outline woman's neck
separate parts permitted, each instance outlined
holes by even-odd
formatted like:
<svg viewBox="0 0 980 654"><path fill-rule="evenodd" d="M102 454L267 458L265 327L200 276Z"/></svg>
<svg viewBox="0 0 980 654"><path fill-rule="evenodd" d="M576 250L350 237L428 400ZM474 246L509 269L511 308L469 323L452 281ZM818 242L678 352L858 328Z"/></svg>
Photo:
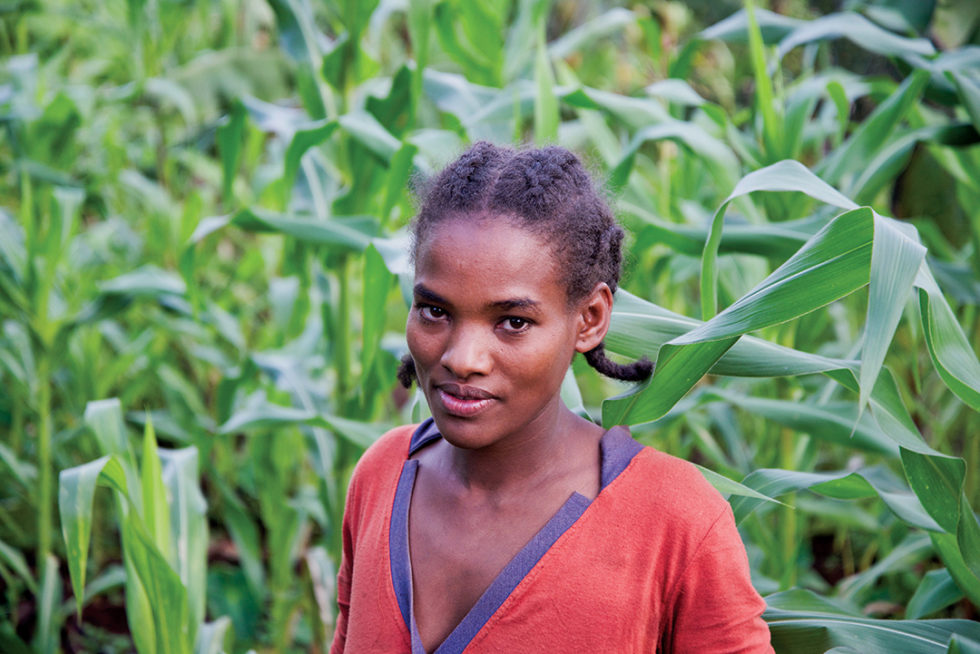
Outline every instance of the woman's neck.
<svg viewBox="0 0 980 654"><path fill-rule="evenodd" d="M539 416L530 427L519 434L514 434L487 447L473 450L456 447L447 443L449 471L457 480L462 492L476 496L485 496L488 501L498 498L502 499L525 493L584 467L598 466L598 441L603 431L600 427L576 415L559 402L555 408Z"/></svg>

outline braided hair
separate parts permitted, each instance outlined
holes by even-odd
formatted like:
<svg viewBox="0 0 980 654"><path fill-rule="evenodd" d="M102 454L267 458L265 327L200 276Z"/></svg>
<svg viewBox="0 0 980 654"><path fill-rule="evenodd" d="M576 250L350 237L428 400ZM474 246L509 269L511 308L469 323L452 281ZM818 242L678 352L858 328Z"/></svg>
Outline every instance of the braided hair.
<svg viewBox="0 0 980 654"><path fill-rule="evenodd" d="M605 282L614 293L621 274L623 232L580 160L572 152L557 146L518 150L478 141L419 190L420 209L412 225L412 261L434 226L446 218L492 214L511 217L522 227L552 243L567 285L568 301L573 304L587 296L599 282ZM584 354L587 363L603 375L626 381L641 381L651 376L653 365L646 357L630 364L620 364L608 359L602 343ZM407 388L415 378L414 360L406 354L398 371L398 379Z"/></svg>

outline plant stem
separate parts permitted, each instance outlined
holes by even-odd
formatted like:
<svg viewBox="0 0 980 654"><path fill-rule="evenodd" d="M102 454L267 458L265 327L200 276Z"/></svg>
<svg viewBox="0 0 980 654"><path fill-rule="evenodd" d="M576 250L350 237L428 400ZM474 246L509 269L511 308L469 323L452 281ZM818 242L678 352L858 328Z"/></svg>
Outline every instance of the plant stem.
<svg viewBox="0 0 980 654"><path fill-rule="evenodd" d="M50 358L46 349L39 353L37 369L38 377L38 413L39 417L38 442L39 492L39 519L37 553L37 566L46 561L51 549L52 525L53 480L51 466L51 401Z"/></svg>
<svg viewBox="0 0 980 654"><path fill-rule="evenodd" d="M348 398L350 377L351 373L350 360L351 337L350 332L351 306L350 279L350 259L349 255L343 255L338 268L339 298L336 316L334 358L337 377L336 388L336 407L342 411Z"/></svg>
<svg viewBox="0 0 980 654"><path fill-rule="evenodd" d="M784 500L788 506L781 508L785 518L780 521L782 528L781 542L782 546L783 569L780 584L781 589L785 590L796 585L797 572L796 563L798 549L797 536L797 520L795 504L795 494L788 494ZM783 429L780 438L781 468L792 470L796 468L795 463L794 448L795 440L793 432L788 429Z"/></svg>

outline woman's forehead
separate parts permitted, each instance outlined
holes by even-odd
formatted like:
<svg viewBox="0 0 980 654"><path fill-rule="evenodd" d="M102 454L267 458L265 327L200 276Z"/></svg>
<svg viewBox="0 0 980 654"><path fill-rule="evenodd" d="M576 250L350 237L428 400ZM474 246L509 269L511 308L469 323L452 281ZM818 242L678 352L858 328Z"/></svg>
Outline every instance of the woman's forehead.
<svg viewBox="0 0 980 654"><path fill-rule="evenodd" d="M418 248L417 258L421 259L432 254L460 258L465 254L469 264L504 265L508 262L527 259L546 265L557 265L557 258L552 246L545 238L508 217L491 218L474 217L444 220L432 226Z"/></svg>
<svg viewBox="0 0 980 654"><path fill-rule="evenodd" d="M458 295L465 285L467 293L500 299L557 294L564 297L565 287L561 279L559 263L551 245L538 235L510 220L456 220L441 221L435 225L420 244L416 260L416 280L434 292L442 294L440 290Z"/></svg>

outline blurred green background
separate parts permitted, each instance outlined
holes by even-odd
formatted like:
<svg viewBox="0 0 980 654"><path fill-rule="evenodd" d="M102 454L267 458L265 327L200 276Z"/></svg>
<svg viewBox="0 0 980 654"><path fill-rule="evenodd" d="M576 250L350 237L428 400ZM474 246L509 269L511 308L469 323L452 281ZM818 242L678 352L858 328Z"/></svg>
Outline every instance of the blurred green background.
<svg viewBox="0 0 980 654"><path fill-rule="evenodd" d="M972 0L593 2L577 0L105 0L2 0L0 6L0 650L6 652L324 652L331 637L343 501L350 472L364 448L389 427L425 416L424 401L394 383L411 281L404 228L414 212L410 187L480 138L502 143L558 143L579 152L601 180L629 233L626 276L607 346L615 355L656 359L656 377L638 389L601 379L578 359L563 391L570 406L606 424L627 423L644 442L695 462L733 504L778 652L980 652L980 477L980 316L980 4Z"/></svg>

